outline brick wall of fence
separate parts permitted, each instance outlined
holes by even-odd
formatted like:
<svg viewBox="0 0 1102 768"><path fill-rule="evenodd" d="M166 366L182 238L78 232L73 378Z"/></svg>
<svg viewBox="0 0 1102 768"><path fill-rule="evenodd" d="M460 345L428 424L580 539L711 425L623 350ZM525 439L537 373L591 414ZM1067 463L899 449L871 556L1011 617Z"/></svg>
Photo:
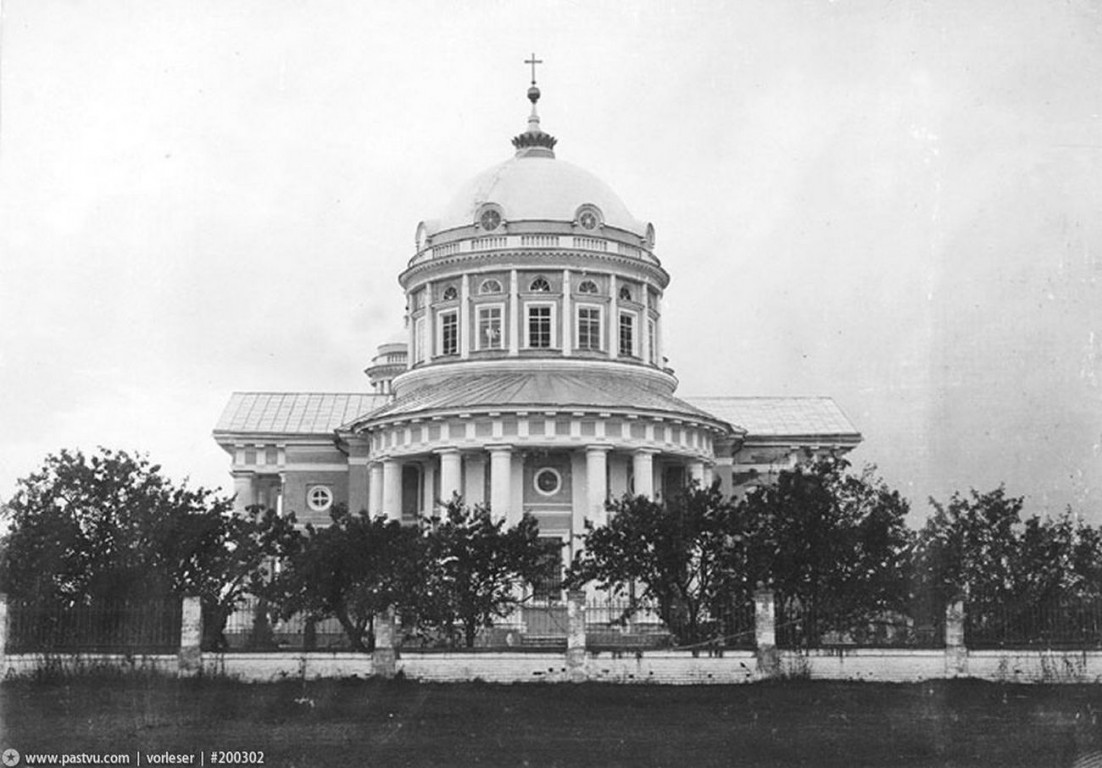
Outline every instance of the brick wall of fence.
<svg viewBox="0 0 1102 768"><path fill-rule="evenodd" d="M754 649L661 649L595 650L588 646L585 595L570 594L566 604L566 647L526 653L518 650L423 652L397 648L393 616L375 620L375 651L368 653L322 651L202 652L202 623L199 599L183 599L179 627L179 645L176 653L33 652L7 654L10 624L9 603L0 594L0 680L47 672L73 673L101 669L142 671L183 677L222 676L256 682L303 678L397 676L423 681L550 682L598 681L620 683L686 684L735 684L770 679L816 679L906 682L943 678L970 677L1003 682L1081 683L1102 681L1102 650L970 650L965 647L965 614L963 602L955 602L946 609L944 648L933 649L840 647L797 651L776 648L775 596L766 589L754 595Z"/></svg>

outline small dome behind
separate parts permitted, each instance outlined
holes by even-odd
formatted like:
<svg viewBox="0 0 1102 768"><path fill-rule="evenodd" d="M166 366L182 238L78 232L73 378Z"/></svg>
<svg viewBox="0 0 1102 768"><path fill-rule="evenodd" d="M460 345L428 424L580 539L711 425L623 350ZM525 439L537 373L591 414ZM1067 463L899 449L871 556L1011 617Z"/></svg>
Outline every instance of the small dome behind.
<svg viewBox="0 0 1102 768"><path fill-rule="evenodd" d="M491 168L476 177L465 185L440 218L426 224L430 234L473 224L480 207L489 202L501 207L506 222L540 220L572 222L582 205L596 206L600 211L605 225L629 231L642 237L646 236L646 224L634 218L615 192L609 186L592 174L574 165L549 157L530 157L518 156Z"/></svg>

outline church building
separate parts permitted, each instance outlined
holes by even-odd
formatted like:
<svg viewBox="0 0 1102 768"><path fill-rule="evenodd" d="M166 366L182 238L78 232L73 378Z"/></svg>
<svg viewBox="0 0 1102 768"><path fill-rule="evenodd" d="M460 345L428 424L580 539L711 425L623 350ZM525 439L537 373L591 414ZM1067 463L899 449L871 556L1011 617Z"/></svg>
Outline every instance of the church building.
<svg viewBox="0 0 1102 768"><path fill-rule="evenodd" d="M397 280L406 297L406 341L381 345L366 371L371 388L358 393L240 392L232 394L213 435L230 457L238 506L261 504L296 513L300 521L325 524L334 503L412 523L455 494L515 523L525 512L536 516L542 536L562 538L567 561L586 520L604 523L606 501L629 493L660 497L691 482L718 483L725 494L737 494L814 455L852 450L862 437L830 397L678 396L678 380L668 365L662 301L671 279L657 255L655 225L635 217L608 185L589 172L556 158L556 139L542 130L536 106L540 95L533 76L527 129L512 139L514 155L474 177L444 210L416 225L415 250Z"/></svg>

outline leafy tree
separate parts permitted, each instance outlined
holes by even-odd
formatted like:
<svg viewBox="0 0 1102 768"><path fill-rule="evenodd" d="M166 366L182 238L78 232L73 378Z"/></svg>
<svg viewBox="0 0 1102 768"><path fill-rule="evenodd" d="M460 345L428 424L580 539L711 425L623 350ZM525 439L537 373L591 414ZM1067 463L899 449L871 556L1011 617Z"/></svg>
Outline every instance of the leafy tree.
<svg viewBox="0 0 1102 768"><path fill-rule="evenodd" d="M504 519L493 519L488 509L480 505L468 509L457 495L447 504L439 518L432 521L425 538L428 569L422 603L424 624L442 629L448 638L461 637L466 647L473 647L479 629L491 626L495 617L505 618L520 602L520 595L526 584L533 583L546 573L549 561L559 558L558 545L539 540L537 521L527 514L515 526L507 528Z"/></svg>
<svg viewBox="0 0 1102 768"><path fill-rule="evenodd" d="M298 549L301 535L296 528L294 513L282 517L274 509L251 505L245 512L194 520L180 538L183 567L189 575L187 593L202 597L203 647L211 650L225 647L224 630L227 619L246 596L265 594L270 588L277 564Z"/></svg>
<svg viewBox="0 0 1102 768"><path fill-rule="evenodd" d="M907 606L908 587L907 566L913 537L905 522L909 506L906 500L876 477L871 466L858 475L847 473L848 461L834 457L780 472L775 485L765 486L749 494L739 505L740 517L745 521L747 546L746 575L749 581L770 583L776 591L779 617L800 616L795 640L806 646L816 645L824 633L833 630L847 632Z"/></svg>
<svg viewBox="0 0 1102 768"><path fill-rule="evenodd" d="M204 488L193 489L172 483L145 457L102 448L91 456L65 450L47 457L41 469L18 481L17 491L6 507L10 528L0 559L0 590L19 600L64 607L95 602L191 595L202 596L211 633L220 633L222 621L249 588L266 577L266 567L294 526L269 512L255 510L245 518L233 514L232 501Z"/></svg>
<svg viewBox="0 0 1102 768"><path fill-rule="evenodd" d="M717 488L694 488L661 502L630 496L610 505L610 523L598 529L587 525L583 551L571 572L572 583L592 582L616 595L629 595L629 611L650 604L681 643L696 643L710 638L718 629L716 621L731 609L747 604L759 583L775 587L782 617L801 609L799 641L813 645L829 629L846 630L905 604L907 592L906 565L911 536L905 524L907 501L874 477L871 468L856 476L847 474L845 461L829 460L779 473L777 484L761 488L739 503L724 499Z"/></svg>
<svg viewBox="0 0 1102 768"><path fill-rule="evenodd" d="M966 600L969 631L982 631L988 640L1016 636L1035 640L1045 619L1035 609L1065 601L1062 612L1069 615L1079 609L1073 605L1102 598L1102 530L1075 520L1069 511L1055 518L1042 518L1036 515L1023 519L1023 498L1009 496L1002 486L984 494L972 489L968 495L954 494L945 505L931 499L935 511L918 534L913 563L915 601L924 607L932 624L942 626L944 604L959 597Z"/></svg>
<svg viewBox="0 0 1102 768"><path fill-rule="evenodd" d="M653 607L679 643L694 643L706 639L711 631L706 619L710 612L727 602L732 567L744 542L744 527L732 503L724 499L716 487L705 489L693 487L664 501L655 501L642 496L626 496L609 504L609 524L597 528L587 520L582 552L573 563L568 581L575 586L590 582L617 597L628 597L628 614L645 607Z"/></svg>
<svg viewBox="0 0 1102 768"><path fill-rule="evenodd" d="M972 604L996 604L1010 599L1014 595L1020 544L1017 531L1021 524L1022 499L1008 496L1002 486L988 493L979 493L973 489L967 497L955 492L946 505L930 499L935 511L919 532L914 557L914 570L917 594L933 602L935 612L952 600L964 595Z"/></svg>
<svg viewBox="0 0 1102 768"><path fill-rule="evenodd" d="M374 617L394 608L407 615L415 614L422 594L425 576L425 544L417 527L407 527L381 516L372 519L365 511L351 515L343 505L335 505L331 513L332 525L320 528L307 525L305 535L286 559L278 576L259 593L279 604L285 616L303 611L312 621L334 616L338 619L353 648L364 652L374 647Z"/></svg>

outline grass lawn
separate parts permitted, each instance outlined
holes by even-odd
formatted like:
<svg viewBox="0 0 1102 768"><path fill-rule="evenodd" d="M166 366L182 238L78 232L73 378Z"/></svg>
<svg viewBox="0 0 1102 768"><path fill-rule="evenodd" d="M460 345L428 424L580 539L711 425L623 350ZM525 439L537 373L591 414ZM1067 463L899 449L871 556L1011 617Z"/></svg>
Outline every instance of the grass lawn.
<svg viewBox="0 0 1102 768"><path fill-rule="evenodd" d="M1006 686L964 680L904 685L794 681L736 686L687 687L545 684L502 686L482 684L431 684L353 680L248 685L223 681L76 678L49 682L10 681L0 685L0 749L14 747L22 753L128 752L145 766L148 753L192 753L210 765L210 751L262 750L265 765L274 766L998 766L1068 766L1102 745L1102 686Z"/></svg>

